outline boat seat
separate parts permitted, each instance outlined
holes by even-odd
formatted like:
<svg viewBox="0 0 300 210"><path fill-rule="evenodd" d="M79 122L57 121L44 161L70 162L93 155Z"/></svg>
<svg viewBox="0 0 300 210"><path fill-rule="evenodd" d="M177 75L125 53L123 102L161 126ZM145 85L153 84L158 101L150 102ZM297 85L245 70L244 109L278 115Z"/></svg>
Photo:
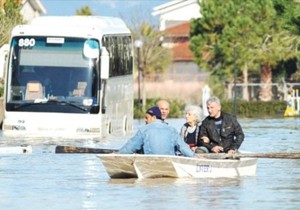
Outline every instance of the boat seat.
<svg viewBox="0 0 300 210"><path fill-rule="evenodd" d="M26 85L25 100L31 100L40 99L44 98L43 89L41 82L37 81L29 81Z"/></svg>

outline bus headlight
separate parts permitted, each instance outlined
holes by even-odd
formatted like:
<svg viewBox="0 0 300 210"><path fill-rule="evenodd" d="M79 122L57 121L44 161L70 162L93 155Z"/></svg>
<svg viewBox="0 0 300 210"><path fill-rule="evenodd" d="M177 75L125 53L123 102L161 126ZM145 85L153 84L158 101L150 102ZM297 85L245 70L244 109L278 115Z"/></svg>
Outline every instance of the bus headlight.
<svg viewBox="0 0 300 210"><path fill-rule="evenodd" d="M87 128L77 128L76 131L78 133L100 133L100 128L89 128L91 129Z"/></svg>
<svg viewBox="0 0 300 210"><path fill-rule="evenodd" d="M85 128L77 128L76 131L78 133L88 133L89 131L89 129Z"/></svg>
<svg viewBox="0 0 300 210"><path fill-rule="evenodd" d="M26 129L26 127L21 125L4 125L3 130L16 130L25 131Z"/></svg>
<svg viewBox="0 0 300 210"><path fill-rule="evenodd" d="M15 126L13 126L13 130L20 130L25 131L26 130L25 126L17 125Z"/></svg>
<svg viewBox="0 0 300 210"><path fill-rule="evenodd" d="M91 106L93 103L93 99L83 99L83 105L86 106Z"/></svg>

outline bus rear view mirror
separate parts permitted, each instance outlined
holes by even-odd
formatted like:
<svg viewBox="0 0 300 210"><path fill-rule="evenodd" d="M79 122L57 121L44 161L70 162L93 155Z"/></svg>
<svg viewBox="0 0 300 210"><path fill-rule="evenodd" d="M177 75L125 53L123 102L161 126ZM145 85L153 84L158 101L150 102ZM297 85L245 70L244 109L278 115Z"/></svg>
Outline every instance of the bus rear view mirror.
<svg viewBox="0 0 300 210"><path fill-rule="evenodd" d="M85 57L92 59L98 58L99 54L99 45L97 41L95 40L89 39L84 42L83 52Z"/></svg>
<svg viewBox="0 0 300 210"><path fill-rule="evenodd" d="M102 47L101 50L101 79L108 79L109 77L109 54L106 48L104 47Z"/></svg>

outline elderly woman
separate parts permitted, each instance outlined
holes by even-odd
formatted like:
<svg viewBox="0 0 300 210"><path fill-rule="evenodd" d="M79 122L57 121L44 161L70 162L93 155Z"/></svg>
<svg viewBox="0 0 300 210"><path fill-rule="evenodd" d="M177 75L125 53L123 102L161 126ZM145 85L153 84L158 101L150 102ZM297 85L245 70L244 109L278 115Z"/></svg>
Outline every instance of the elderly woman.
<svg viewBox="0 0 300 210"><path fill-rule="evenodd" d="M198 153L205 152L209 152L207 148L203 146L203 142L208 143L209 143L209 139L205 137L202 138L204 139L200 139L200 130L202 118L202 110L199 106L195 105L188 105L185 109L185 113L186 123L182 126L180 134L181 136L187 144L189 144L190 148L194 151Z"/></svg>

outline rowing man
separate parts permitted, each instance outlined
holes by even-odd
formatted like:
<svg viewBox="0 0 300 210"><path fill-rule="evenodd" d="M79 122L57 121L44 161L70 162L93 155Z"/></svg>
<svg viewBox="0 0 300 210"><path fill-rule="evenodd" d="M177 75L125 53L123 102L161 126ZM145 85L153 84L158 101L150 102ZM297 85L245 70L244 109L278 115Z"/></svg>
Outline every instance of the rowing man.
<svg viewBox="0 0 300 210"><path fill-rule="evenodd" d="M175 148L179 149L182 155L189 157L194 157L194 152L190 148L183 140L175 128L164 123L161 118L161 111L156 105L147 110L145 118L146 125L139 129L135 135L126 142L124 146L122 146L118 153L123 154L132 154L142 150L144 154L174 155L175 155Z"/></svg>

